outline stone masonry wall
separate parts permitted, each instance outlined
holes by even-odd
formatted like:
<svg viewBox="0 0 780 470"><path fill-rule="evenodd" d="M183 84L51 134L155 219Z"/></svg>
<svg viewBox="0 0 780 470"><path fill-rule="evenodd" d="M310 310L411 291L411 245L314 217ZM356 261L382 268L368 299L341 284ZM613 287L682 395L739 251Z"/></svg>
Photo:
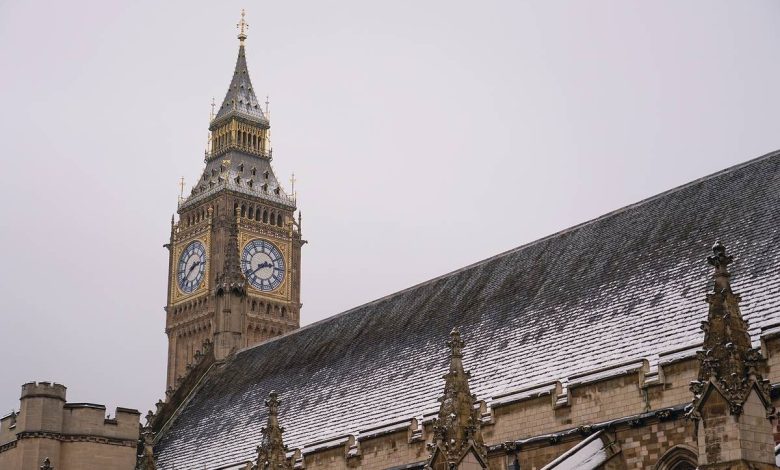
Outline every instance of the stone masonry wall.
<svg viewBox="0 0 780 470"><path fill-rule="evenodd" d="M66 403L64 386L47 382L23 384L18 416L10 415L0 420L0 470L38 470L45 459L49 458L52 466L58 470L132 469L135 463L140 413L136 410L117 408L113 418L106 418L106 409L104 405Z"/></svg>
<svg viewBox="0 0 780 470"><path fill-rule="evenodd" d="M490 448L489 461L491 469L506 469L516 454L505 449L504 442L518 443L517 455L522 469L539 469L581 441L587 433L588 427L608 427L621 445L621 452L610 460L608 467L612 469L636 469L651 468L670 450L681 446L694 452L697 447L693 425L684 415L683 407L691 402L690 382L696 379L699 365L692 353L696 348L692 346L691 353L677 352L661 359L658 374L651 374L646 364L624 370L602 371L569 383L568 389L558 384L536 390L515 400L487 397L476 397L488 401L481 428L486 445ZM422 462L427 458L427 451L423 441L410 441L411 432L418 427L414 424L376 437L359 438L358 457L347 460L347 448L341 443L321 451L302 449L306 469L344 469L353 467L368 470L378 470ZM780 334L763 341L763 352L769 358L770 370L766 376L774 383L780 382ZM431 436L430 417L425 417L422 436L429 443Z"/></svg>

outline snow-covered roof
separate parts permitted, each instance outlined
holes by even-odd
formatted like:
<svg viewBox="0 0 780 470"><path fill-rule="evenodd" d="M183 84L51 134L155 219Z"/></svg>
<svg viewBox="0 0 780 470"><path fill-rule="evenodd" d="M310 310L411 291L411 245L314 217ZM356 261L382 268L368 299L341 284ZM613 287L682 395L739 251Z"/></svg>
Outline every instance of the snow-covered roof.
<svg viewBox="0 0 780 470"><path fill-rule="evenodd" d="M623 364L617 368L630 370L632 360L646 359L651 370L664 358L688 350L703 339L699 324L708 314L703 298L710 282L710 269L705 260L714 241L721 240L737 260L731 265L734 289L742 294L742 311L755 341L761 327L780 321L780 152L776 152L694 182L572 228L308 326L243 351L221 366L212 369L164 432L156 448L160 468L180 470L231 465L252 458L266 419L263 401L272 389L281 397L280 420L286 430L284 440L293 449L359 434L380 424L400 423L437 409L448 361L445 342L452 327L458 326L466 343L463 363L473 373L469 384L479 400L506 395L508 390L533 390L533 384L575 383L589 370L598 377L606 366Z"/></svg>

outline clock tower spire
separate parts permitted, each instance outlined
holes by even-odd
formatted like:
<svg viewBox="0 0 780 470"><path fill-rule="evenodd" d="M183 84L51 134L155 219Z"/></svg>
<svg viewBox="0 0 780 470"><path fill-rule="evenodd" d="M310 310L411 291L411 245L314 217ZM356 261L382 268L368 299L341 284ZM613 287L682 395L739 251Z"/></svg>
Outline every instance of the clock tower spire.
<svg viewBox="0 0 780 470"><path fill-rule="evenodd" d="M178 206L179 220L172 225L169 247L169 283L166 313L166 330L169 340L167 383L170 388L185 374L204 342L211 342L217 360L222 359L235 350L253 345L297 328L300 324L300 254L303 243L300 226L294 217L297 206L294 195L286 192L277 179L271 165L270 122L257 97L249 75L245 49L248 25L243 10L238 27L239 50L232 78L226 94L209 125L210 143L205 159L205 169L188 194L181 196Z"/></svg>

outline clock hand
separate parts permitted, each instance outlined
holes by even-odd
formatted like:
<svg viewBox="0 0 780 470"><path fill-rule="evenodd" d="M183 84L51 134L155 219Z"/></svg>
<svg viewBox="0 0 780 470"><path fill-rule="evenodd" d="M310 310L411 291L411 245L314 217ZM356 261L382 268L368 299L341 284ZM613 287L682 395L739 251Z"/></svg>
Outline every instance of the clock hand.
<svg viewBox="0 0 780 470"><path fill-rule="evenodd" d="M188 271L188 276L193 270L194 269L201 264L200 261L201 260L198 260L190 267Z"/></svg>
<svg viewBox="0 0 780 470"><path fill-rule="evenodd" d="M265 262L260 263L257 268L251 271L251 274L254 274L259 270L266 267L272 267L273 265L269 263L264 261Z"/></svg>
<svg viewBox="0 0 780 470"><path fill-rule="evenodd" d="M190 276L195 268L201 264L202 263L198 260L191 266L187 272L186 276L186 279L190 280Z"/></svg>

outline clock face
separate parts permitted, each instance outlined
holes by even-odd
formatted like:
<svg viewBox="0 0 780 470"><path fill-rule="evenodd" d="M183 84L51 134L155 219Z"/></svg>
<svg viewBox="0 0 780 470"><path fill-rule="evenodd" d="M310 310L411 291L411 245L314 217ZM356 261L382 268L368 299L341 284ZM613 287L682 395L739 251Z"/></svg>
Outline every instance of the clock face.
<svg viewBox="0 0 780 470"><path fill-rule="evenodd" d="M177 273L177 280L179 289L185 293L190 293L196 290L200 285L205 275L206 259L206 252L205 247L201 241L193 241L184 249L178 262Z"/></svg>
<svg viewBox="0 0 780 470"><path fill-rule="evenodd" d="M284 259L280 251L275 245L268 241L260 239L256 239L251 241L244 247L241 258L241 268L249 283L254 287L263 291L271 291L279 287L284 279L285 273L285 264Z"/></svg>

